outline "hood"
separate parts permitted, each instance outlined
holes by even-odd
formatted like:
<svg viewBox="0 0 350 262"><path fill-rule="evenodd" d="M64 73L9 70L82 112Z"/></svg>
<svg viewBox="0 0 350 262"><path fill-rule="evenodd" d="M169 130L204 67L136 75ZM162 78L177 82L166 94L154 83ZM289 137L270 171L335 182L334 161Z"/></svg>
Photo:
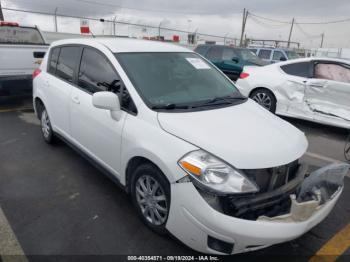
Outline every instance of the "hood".
<svg viewBox="0 0 350 262"><path fill-rule="evenodd" d="M279 166L289 163L301 157L306 151L308 143L304 134L292 125L272 114L250 99L247 102L237 105L224 108L193 112L169 113L158 113L158 120L161 126L165 131L198 147L218 157L239 169L254 169L267 168Z"/></svg>

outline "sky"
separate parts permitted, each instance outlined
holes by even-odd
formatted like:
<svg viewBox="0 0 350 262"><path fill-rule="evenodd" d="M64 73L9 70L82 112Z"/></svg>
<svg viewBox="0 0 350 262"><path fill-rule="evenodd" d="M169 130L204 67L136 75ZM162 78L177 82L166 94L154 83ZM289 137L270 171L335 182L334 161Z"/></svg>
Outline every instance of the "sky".
<svg viewBox="0 0 350 262"><path fill-rule="evenodd" d="M280 21L291 22L294 16L296 23L325 22L350 18L350 0L243 0L175 0L171 1L163 0L52 0L48 1L38 0L0 0L3 7L29 10L53 13L56 7L59 14L110 19L116 17L117 21L151 25L156 27L173 28L188 31L236 38L240 38L243 8L247 8L252 15L248 17L246 29L247 38L260 39L266 39L287 40L291 25L287 23L282 23L259 18L254 15ZM321 40L321 34L324 33L324 47L350 47L350 21L341 23L324 25L325 24L298 24L294 26L291 41L300 42L305 48L319 47ZM54 21L52 17L22 13L4 10L5 20L14 21L29 24L37 24L42 30L54 31ZM121 25L117 25L117 35L127 35L136 37L158 35L158 29ZM58 18L59 31L79 33L79 26L80 22L78 19ZM112 27L111 23L90 22L90 27L94 34L108 34L112 32ZM176 33L162 30L161 34L169 38ZM207 37L202 37L203 39L214 40Z"/></svg>

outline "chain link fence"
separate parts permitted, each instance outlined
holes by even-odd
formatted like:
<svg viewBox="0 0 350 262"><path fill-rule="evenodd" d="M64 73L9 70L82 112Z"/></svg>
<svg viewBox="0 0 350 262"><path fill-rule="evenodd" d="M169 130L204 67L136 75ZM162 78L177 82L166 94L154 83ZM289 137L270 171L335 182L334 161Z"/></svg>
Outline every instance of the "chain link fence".
<svg viewBox="0 0 350 262"><path fill-rule="evenodd" d="M29 19L35 24L40 27L44 33L45 38L49 43L56 40L72 37L92 37L92 34L98 37L102 36L117 37L125 37L143 39L172 42L185 46L189 48L193 48L198 44L210 43L236 46L239 45L239 39L232 37L228 34L224 36L202 33L198 30L192 31L181 30L174 28L170 28L163 26L161 21L158 25L141 24L124 21L118 21L117 17L110 19L106 19L89 17L65 15L57 12L57 10L53 13L33 11L10 8L3 8L5 19L9 21L15 21L21 23L28 23ZM91 34L80 34L80 24L82 20L88 21Z"/></svg>

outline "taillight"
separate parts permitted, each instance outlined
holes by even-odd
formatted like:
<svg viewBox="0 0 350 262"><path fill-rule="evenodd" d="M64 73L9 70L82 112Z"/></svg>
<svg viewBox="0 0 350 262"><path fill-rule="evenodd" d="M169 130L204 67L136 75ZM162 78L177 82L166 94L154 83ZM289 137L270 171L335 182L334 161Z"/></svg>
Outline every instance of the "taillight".
<svg viewBox="0 0 350 262"><path fill-rule="evenodd" d="M0 21L0 26L14 26L18 27L20 25L18 23L14 22L12 22Z"/></svg>
<svg viewBox="0 0 350 262"><path fill-rule="evenodd" d="M249 75L249 74L245 72L242 72L239 77L240 79L244 79L250 76Z"/></svg>
<svg viewBox="0 0 350 262"><path fill-rule="evenodd" d="M38 68L36 69L35 69L32 75L32 77L33 79L38 76L41 72L42 71Z"/></svg>

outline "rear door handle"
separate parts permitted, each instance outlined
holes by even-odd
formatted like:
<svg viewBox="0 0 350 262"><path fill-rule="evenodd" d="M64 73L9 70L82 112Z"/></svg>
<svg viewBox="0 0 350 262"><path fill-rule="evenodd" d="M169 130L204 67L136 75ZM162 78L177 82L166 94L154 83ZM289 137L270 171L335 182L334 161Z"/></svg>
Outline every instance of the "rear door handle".
<svg viewBox="0 0 350 262"><path fill-rule="evenodd" d="M72 101L77 104L81 104L80 103L79 97L75 96L76 97L72 97Z"/></svg>

